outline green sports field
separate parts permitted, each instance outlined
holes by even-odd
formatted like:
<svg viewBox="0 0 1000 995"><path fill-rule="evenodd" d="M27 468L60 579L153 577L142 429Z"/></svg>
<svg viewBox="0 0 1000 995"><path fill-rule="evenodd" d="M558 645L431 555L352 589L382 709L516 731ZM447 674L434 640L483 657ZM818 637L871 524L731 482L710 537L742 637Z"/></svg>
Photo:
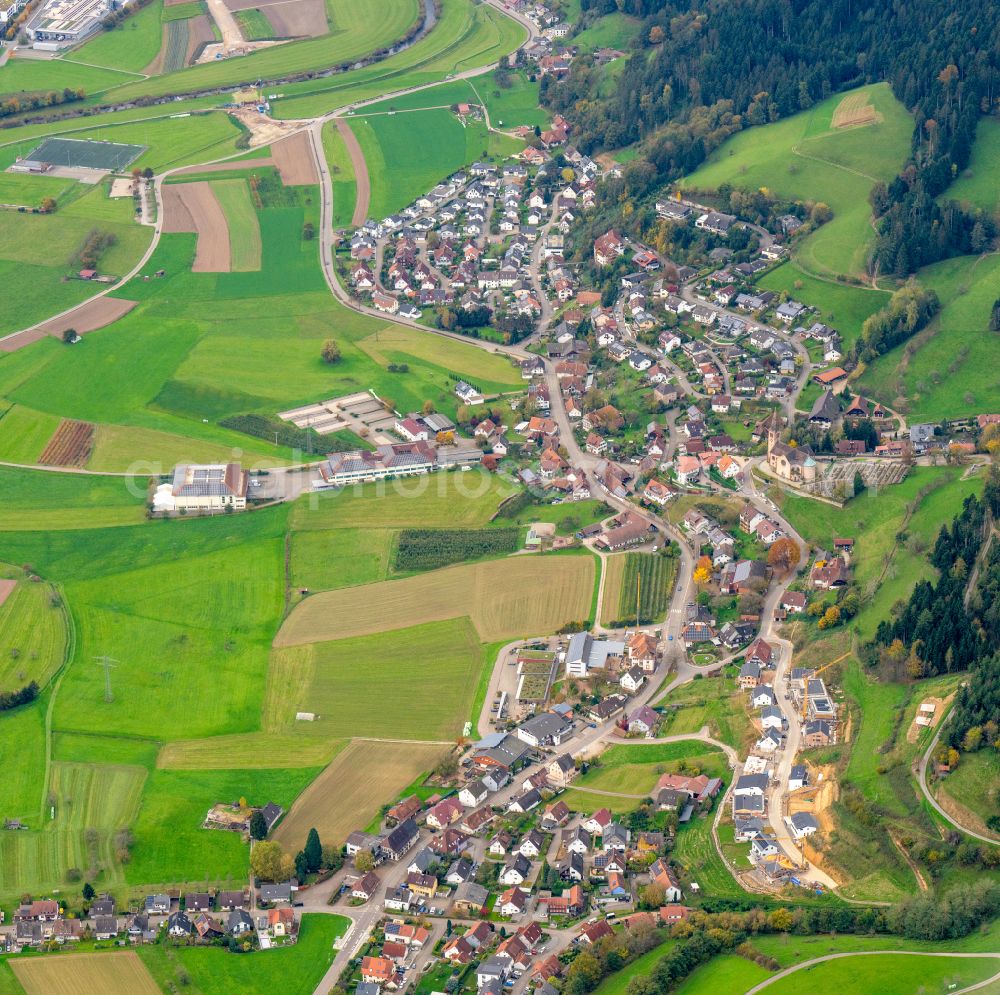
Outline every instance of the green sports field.
<svg viewBox="0 0 1000 995"><path fill-rule="evenodd" d="M873 238L867 194L876 181L888 181L899 170L909 151L912 120L885 83L863 88L881 121L861 127L833 128L832 117L845 95L837 94L802 113L766 126L749 128L733 136L709 157L709 161L684 181L684 186L696 190L712 190L725 183L750 189L765 188L780 196L827 202L835 218L796 246L792 257L808 273L827 277L864 272L867 250Z"/></svg>

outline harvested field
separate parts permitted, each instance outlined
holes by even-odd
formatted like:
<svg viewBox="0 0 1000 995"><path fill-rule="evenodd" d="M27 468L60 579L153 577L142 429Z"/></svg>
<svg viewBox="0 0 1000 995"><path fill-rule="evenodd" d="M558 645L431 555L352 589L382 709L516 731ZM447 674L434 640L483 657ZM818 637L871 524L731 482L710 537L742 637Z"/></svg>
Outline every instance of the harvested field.
<svg viewBox="0 0 1000 995"><path fill-rule="evenodd" d="M18 981L28 995L121 995L124 991L134 995L160 995L160 989L134 951L117 953L83 953L41 958L12 958L9 963Z"/></svg>
<svg viewBox="0 0 1000 995"><path fill-rule="evenodd" d="M13 579L0 579L0 606L2 606L14 590L17 584L17 581Z"/></svg>
<svg viewBox="0 0 1000 995"><path fill-rule="evenodd" d="M46 446L39 459L39 463L56 466L84 467L92 450L95 431L95 426L87 422L64 419Z"/></svg>
<svg viewBox="0 0 1000 995"><path fill-rule="evenodd" d="M568 622L583 620L589 616L595 573L594 560L588 556L562 556L539 559L535 557L513 557L503 560L450 567L413 577L316 594L302 601L285 621L274 642L279 647L334 640L469 616L483 641L495 641L553 632Z"/></svg>
<svg viewBox="0 0 1000 995"><path fill-rule="evenodd" d="M186 21L187 26L187 46L184 64L190 66L195 64L205 46L216 41L210 17L206 14L201 14Z"/></svg>
<svg viewBox="0 0 1000 995"><path fill-rule="evenodd" d="M311 142L306 132L299 132L272 144L272 155L281 176L282 182L287 186L296 185L319 184L319 177Z"/></svg>
<svg viewBox="0 0 1000 995"><path fill-rule="evenodd" d="M870 94L865 90L860 90L849 94L839 103L833 114L831 123L833 128L840 128L855 127L874 124L883 120L870 101Z"/></svg>
<svg viewBox="0 0 1000 995"><path fill-rule="evenodd" d="M316 827L322 839L335 845L342 844L350 832L365 825L378 814L383 801L394 797L421 774L430 770L450 747L432 744L395 743L357 739L337 756L332 762L298 798L272 836L287 849L295 852L303 846L310 828Z"/></svg>
<svg viewBox="0 0 1000 995"><path fill-rule="evenodd" d="M162 230L166 232L195 232L198 236L195 258L192 268L194 272L231 272L230 238L226 217L211 185L205 180L189 183L163 186L164 216Z"/></svg>
<svg viewBox="0 0 1000 995"><path fill-rule="evenodd" d="M136 306L137 302L114 298L107 296L102 296L83 303L61 316L54 318L0 340L0 351L7 352L16 351L46 336L61 338L66 330L72 328L82 334L102 328L116 321L128 313Z"/></svg>
<svg viewBox="0 0 1000 995"><path fill-rule="evenodd" d="M347 121L341 118L336 118L336 126L349 154L354 169L357 191L352 220L354 226L360 226L367 217L371 196L371 186L365 158L357 137Z"/></svg>

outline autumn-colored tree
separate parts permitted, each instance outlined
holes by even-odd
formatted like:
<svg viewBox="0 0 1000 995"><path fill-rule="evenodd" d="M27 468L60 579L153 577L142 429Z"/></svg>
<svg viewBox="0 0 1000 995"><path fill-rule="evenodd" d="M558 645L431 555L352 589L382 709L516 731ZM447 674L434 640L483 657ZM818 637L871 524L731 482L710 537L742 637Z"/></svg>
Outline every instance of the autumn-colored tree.
<svg viewBox="0 0 1000 995"><path fill-rule="evenodd" d="M262 841L255 844L250 854L250 869L254 876L264 881L273 882L285 880L291 877L294 872L294 861L292 857L284 853L280 844L273 841Z"/></svg>
<svg viewBox="0 0 1000 995"><path fill-rule="evenodd" d="M426 416L432 414L434 410L434 403L428 399L423 402L422 409L422 413Z"/></svg>
<svg viewBox="0 0 1000 995"><path fill-rule="evenodd" d="M823 629L829 628L835 626L840 620L840 609L835 605L831 605L826 610L818 623L818 628Z"/></svg>
<svg viewBox="0 0 1000 995"><path fill-rule="evenodd" d="M775 570L786 574L798 564L800 557L800 547L792 538L784 537L775 541L771 546L768 552L767 562Z"/></svg>
<svg viewBox="0 0 1000 995"><path fill-rule="evenodd" d="M330 339L325 342L321 352L321 356L324 362L331 365L337 363L341 360L341 354L340 349L335 340Z"/></svg>
<svg viewBox="0 0 1000 995"><path fill-rule="evenodd" d="M777 931L784 932L790 929L793 923L792 913L787 908L777 908L769 914L769 920L771 928Z"/></svg>
<svg viewBox="0 0 1000 995"><path fill-rule="evenodd" d="M665 35L664 30L661 26L655 25L650 29L649 36L649 42L654 45L662 43Z"/></svg>
<svg viewBox="0 0 1000 995"><path fill-rule="evenodd" d="M712 561L706 554L699 558L693 575L696 583L700 585L705 585L710 582L712 574Z"/></svg>

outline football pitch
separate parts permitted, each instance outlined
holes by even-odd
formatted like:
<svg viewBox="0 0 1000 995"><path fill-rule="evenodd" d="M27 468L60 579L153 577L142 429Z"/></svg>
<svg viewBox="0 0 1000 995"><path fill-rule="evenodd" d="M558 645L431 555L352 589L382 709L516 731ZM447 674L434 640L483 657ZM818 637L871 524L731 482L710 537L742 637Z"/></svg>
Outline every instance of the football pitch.
<svg viewBox="0 0 1000 995"><path fill-rule="evenodd" d="M115 171L119 172L124 170L145 151L145 146L82 139L48 138L36 147L26 158L30 161L45 163L54 166L77 167Z"/></svg>

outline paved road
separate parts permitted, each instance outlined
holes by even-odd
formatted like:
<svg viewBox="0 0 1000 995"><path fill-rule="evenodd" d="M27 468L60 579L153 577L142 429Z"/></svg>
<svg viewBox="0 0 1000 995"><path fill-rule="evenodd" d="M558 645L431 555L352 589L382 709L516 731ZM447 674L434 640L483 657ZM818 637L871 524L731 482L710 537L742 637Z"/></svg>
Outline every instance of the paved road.
<svg viewBox="0 0 1000 995"><path fill-rule="evenodd" d="M747 991L745 995L753 995L766 989L780 980L803 970L808 970L820 963L847 958L872 956L901 955L906 956L959 958L964 959L983 958L1000 959L1000 953L934 952L903 950L882 950L830 954L809 960L782 970ZM957 995L978 990L1000 980L1000 971L991 977L973 985L962 988L952 995ZM807 984L810 989L815 986Z"/></svg>

